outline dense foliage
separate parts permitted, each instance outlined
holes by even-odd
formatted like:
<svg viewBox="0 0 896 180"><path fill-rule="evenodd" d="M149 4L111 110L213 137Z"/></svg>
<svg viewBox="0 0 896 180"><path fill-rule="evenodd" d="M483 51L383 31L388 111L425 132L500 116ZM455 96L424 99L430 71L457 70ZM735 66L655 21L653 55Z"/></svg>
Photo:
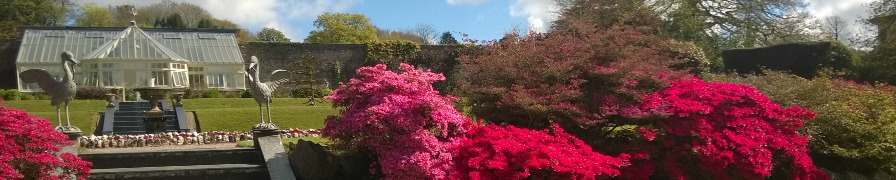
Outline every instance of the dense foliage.
<svg viewBox="0 0 896 180"><path fill-rule="evenodd" d="M340 115L328 117L322 134L335 140L336 146L346 150L370 151L378 160L379 170L386 179L444 179L454 166L451 150L456 147L472 122L454 109L450 97L441 96L430 86L433 82L445 79L442 75L416 69L412 66L400 63L401 73L389 72L384 64L372 67L363 67L357 70L358 79L351 79L348 83L341 86L326 98L332 100L334 107L342 108Z"/></svg>
<svg viewBox="0 0 896 180"><path fill-rule="evenodd" d="M537 131L510 126L504 127L494 125L476 126L468 132L468 139L462 141L455 155L458 167L451 175L453 179L584 179L607 178L621 175L619 168L628 164L624 157L616 158L608 156L592 151L591 147L572 135L566 133L557 124L553 124L549 130Z"/></svg>
<svg viewBox="0 0 896 180"><path fill-rule="evenodd" d="M0 179L69 179L73 178L82 179L86 178L89 174L91 163L83 160L70 153L64 153L57 157L55 153L61 151L60 145L67 145L72 143L66 140L67 136L53 129L48 121L28 114L26 112L6 107L0 105Z"/></svg>
<svg viewBox="0 0 896 180"><path fill-rule="evenodd" d="M384 64L391 69L397 69L399 64L405 62L416 54L420 52L420 45L409 41L385 41L381 42L370 42L366 44L366 54L365 65L373 66L377 64Z"/></svg>
<svg viewBox="0 0 896 180"><path fill-rule="evenodd" d="M305 40L305 42L314 43L360 43L373 42L377 40L377 32L375 28L367 17L361 14L339 13L323 13L314 21L314 25L317 29L311 32L309 36Z"/></svg>
<svg viewBox="0 0 896 180"><path fill-rule="evenodd" d="M656 150L647 154L655 154L651 158L670 178L679 179L709 178L714 179L756 179L772 176L773 169L787 167L781 175L793 179L818 179L827 178L826 174L816 168L808 155L808 136L798 133L804 121L812 119L815 113L800 107L782 108L771 101L754 88L744 85L721 83L708 83L695 79L678 81L668 88L647 96L643 108L665 116L652 126L642 126L639 130L646 139L656 141Z"/></svg>
<svg viewBox="0 0 896 180"><path fill-rule="evenodd" d="M644 94L660 90L673 80L686 75L686 70L675 70L668 67L690 61L680 54L670 50L671 43L662 38L642 34L638 30L627 27L617 27L600 31L593 28L583 27L574 31L556 32L549 34L532 34L515 41L496 42L483 47L481 51L461 58L465 71L465 78L461 86L472 107L472 114L491 122L511 124L520 127L539 129L546 128L551 120L558 122L564 129L593 145L602 141L609 128L634 123L627 117L639 114L639 98Z"/></svg>
<svg viewBox="0 0 896 180"><path fill-rule="evenodd" d="M877 171L896 173L896 119L896 95L893 95L893 87L886 85L869 85L852 83L848 81L836 80L832 81L824 78L817 78L810 80L778 72L765 72L765 76L712 75L706 76L707 79L745 84L754 86L776 102L786 106L798 105L817 112L815 120L807 122L804 131L813 137L809 142L813 158L819 166L838 172L852 171L867 174Z"/></svg>

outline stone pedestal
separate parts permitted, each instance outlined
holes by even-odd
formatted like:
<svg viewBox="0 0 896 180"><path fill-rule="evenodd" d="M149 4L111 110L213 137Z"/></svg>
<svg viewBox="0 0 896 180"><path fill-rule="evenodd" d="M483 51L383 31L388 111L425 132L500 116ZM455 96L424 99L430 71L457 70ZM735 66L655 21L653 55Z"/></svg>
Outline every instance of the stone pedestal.
<svg viewBox="0 0 896 180"><path fill-rule="evenodd" d="M71 145L67 145L61 146L62 150L58 152L60 153L59 154L67 153L71 153L75 155L78 155L79 139L82 135L82 133L80 129L76 127L72 126L68 126L64 127L60 126L61 127L57 127L57 131L61 132L67 136L67 141L72 142L72 144Z"/></svg>
<svg viewBox="0 0 896 180"><path fill-rule="evenodd" d="M280 138L280 129L260 128L253 128L253 131L255 148L261 152L271 179L276 180L280 180L282 179L287 180L296 179L295 175L291 167L289 160L288 155L285 151ZM262 123L266 125L271 123ZM260 126L263 127L271 127L269 126ZM256 127L260 127L257 124Z"/></svg>

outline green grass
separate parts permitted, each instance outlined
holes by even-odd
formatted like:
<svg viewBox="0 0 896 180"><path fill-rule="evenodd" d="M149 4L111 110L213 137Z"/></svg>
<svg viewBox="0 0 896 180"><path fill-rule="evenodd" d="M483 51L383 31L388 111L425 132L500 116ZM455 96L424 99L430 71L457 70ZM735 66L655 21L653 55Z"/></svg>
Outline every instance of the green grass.
<svg viewBox="0 0 896 180"><path fill-rule="evenodd" d="M253 98L202 98L200 99L186 99L182 101L187 111L196 111L202 131L250 131L252 126L259 122L258 107ZM336 114L337 110L333 109L329 102L318 103L315 107L306 105L307 99L276 98L271 105L271 112L273 116L273 122L283 129L292 128L307 129L311 128L320 129L324 127L324 120L327 116ZM95 122L99 117L99 112L105 111L105 100L74 100L70 105L70 117L73 125L82 129L86 134L94 132ZM55 107L50 105L49 100L5 100L0 105L23 110L33 115L47 119L55 126L56 122Z"/></svg>
<svg viewBox="0 0 896 180"><path fill-rule="evenodd" d="M105 110L105 106L106 102L102 100L73 100L69 106L70 120L73 126L80 128L85 134L89 134L94 131L96 121L99 117L99 113ZM55 106L50 106L50 100L4 100L0 105L22 110L32 115L46 119L55 127L57 123L56 111ZM65 123L65 116L64 112L62 113L63 123Z"/></svg>
<svg viewBox="0 0 896 180"><path fill-rule="evenodd" d="M203 98L199 99L186 99L182 101L187 111L196 111L200 124L201 131L249 131L254 124L259 123L258 104L251 98ZM271 105L271 112L273 116L273 122L278 125L281 129L293 128L304 129L320 129L324 127L324 120L327 116L336 114L337 110L334 109L329 102L318 103L316 106L310 106L304 103L309 100L302 98L297 99L291 98L275 98Z"/></svg>

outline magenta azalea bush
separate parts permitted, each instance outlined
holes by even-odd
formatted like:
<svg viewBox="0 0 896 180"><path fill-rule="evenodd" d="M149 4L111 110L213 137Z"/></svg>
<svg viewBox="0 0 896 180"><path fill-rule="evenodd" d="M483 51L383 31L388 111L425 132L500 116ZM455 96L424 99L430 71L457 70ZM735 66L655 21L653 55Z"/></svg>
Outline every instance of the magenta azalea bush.
<svg viewBox="0 0 896 180"><path fill-rule="evenodd" d="M85 179L89 174L91 163L83 160L70 153L64 153L57 157L55 153L61 151L60 145L70 145L72 142L66 141L67 136L53 129L51 125L47 120L30 115L23 111L7 107L0 106L0 163L0 179Z"/></svg>
<svg viewBox="0 0 896 180"><path fill-rule="evenodd" d="M815 113L799 107L783 108L771 101L754 88L746 85L723 83L708 83L698 79L675 81L670 87L647 96L644 100L643 108L665 116L650 127L643 127L639 130L646 139L654 141L657 147L644 149L652 150L652 162L673 179L763 179L771 177L774 169L782 171L781 178L794 179L828 179L827 175L816 168L808 154L808 136L798 133L804 121L812 119ZM637 179L646 179L650 174L642 174Z"/></svg>
<svg viewBox="0 0 896 180"><path fill-rule="evenodd" d="M511 126L503 127L495 125L478 126L471 129L468 133L469 139L462 140L455 157L458 161L456 170L451 173L452 179L585 179L608 178L620 175L620 167L627 165L627 160L623 158L615 158L592 151L591 147L572 135L565 133L557 123L553 123L550 129L539 131L519 128ZM625 157L629 155L621 155Z"/></svg>
<svg viewBox="0 0 896 180"><path fill-rule="evenodd" d="M451 150L457 146L473 122L455 110L451 102L452 98L439 95L430 85L434 82L444 80L445 76L427 71L417 70L412 66L405 64L400 64L401 73L389 72L384 64L371 67L363 67L357 70L358 77L342 85L326 98L333 100L333 107L342 108L341 115L328 117L322 134L335 140L338 148L370 150L376 156L382 175L387 179L445 179L454 166Z"/></svg>

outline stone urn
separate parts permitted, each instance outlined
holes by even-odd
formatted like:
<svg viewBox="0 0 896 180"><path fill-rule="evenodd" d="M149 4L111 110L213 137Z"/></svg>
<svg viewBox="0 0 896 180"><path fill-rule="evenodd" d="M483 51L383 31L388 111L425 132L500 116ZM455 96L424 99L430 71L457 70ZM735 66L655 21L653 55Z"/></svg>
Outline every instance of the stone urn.
<svg viewBox="0 0 896 180"><path fill-rule="evenodd" d="M165 119L165 112L159 108L159 101L165 99L170 92L171 94L172 88L165 86L158 87L156 86L152 86L148 87L140 87L133 89L140 93L141 98L149 101L150 105L150 109L145 112L144 122L147 134L154 134L158 133L165 132L165 127L167 119Z"/></svg>
<svg viewBox="0 0 896 180"><path fill-rule="evenodd" d="M185 93L183 92L175 92L171 95L173 95L174 102L175 100L174 106L183 106L183 104L181 102Z"/></svg>
<svg viewBox="0 0 896 180"><path fill-rule="evenodd" d="M107 107L115 107L115 102L117 98L116 94L111 93L109 94L105 94L107 103Z"/></svg>

